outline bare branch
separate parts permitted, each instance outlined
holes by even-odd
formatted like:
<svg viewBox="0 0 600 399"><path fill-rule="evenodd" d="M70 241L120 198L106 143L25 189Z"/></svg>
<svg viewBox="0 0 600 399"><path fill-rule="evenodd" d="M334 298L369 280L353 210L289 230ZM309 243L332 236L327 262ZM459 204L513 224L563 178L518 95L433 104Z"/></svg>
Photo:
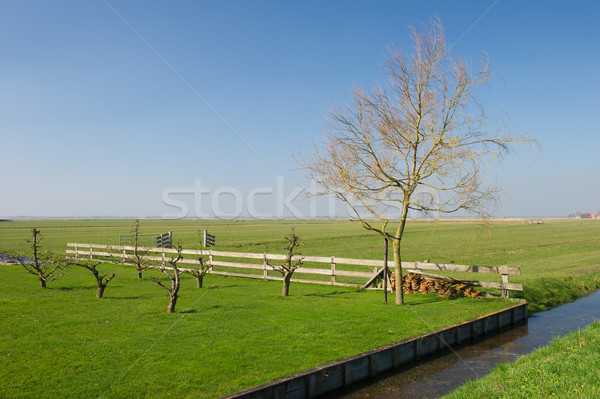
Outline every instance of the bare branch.
<svg viewBox="0 0 600 399"><path fill-rule="evenodd" d="M31 231L31 239L26 241L30 243L31 253L31 257L25 257L20 254L13 256L22 267L29 273L37 277L42 288L46 288L46 284L53 281L62 275L59 271L68 268L69 264L63 257L55 256L50 250L42 251L41 246L42 237L39 229L33 227Z"/></svg>
<svg viewBox="0 0 600 399"><path fill-rule="evenodd" d="M325 144L321 149L315 146L313 154L309 159L299 156L299 163L313 180L324 188L322 195L333 195L347 204L364 228L393 239L397 282L401 277L400 248L408 211L447 213L460 211L486 216L488 207L497 201L497 188L485 184L485 174L490 165L522 147L540 144L526 136L513 138L505 125L499 127L488 120L485 109L477 100L474 89L489 79L491 75L488 58L483 60L479 71L473 71L470 63L467 59L449 54L442 25L438 18L434 18L419 30L411 28L413 47L410 53L390 47L383 67L388 76L387 84L377 85L371 92L356 87L351 93L351 104L332 108L323 120L326 131ZM392 218L400 219L394 233L388 233L384 230ZM368 218L374 217L380 221L380 227ZM395 300L402 302L400 289Z"/></svg>
<svg viewBox="0 0 600 399"><path fill-rule="evenodd" d="M289 244L285 247L286 255L284 262L279 265L272 265L268 259L266 249L264 256L264 262L274 270L278 272L282 275L283 279L282 296L289 296L289 288L292 276L295 271L303 265L302 258L297 258L293 263L293 258L298 256L300 254L295 252L296 247L303 244L299 236L296 235L292 227L291 235L283 237Z"/></svg>

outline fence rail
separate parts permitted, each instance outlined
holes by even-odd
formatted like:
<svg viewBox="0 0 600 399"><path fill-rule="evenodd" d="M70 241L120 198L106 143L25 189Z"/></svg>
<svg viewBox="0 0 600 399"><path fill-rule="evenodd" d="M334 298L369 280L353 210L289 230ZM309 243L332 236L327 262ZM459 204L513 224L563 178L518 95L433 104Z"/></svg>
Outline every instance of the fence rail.
<svg viewBox="0 0 600 399"><path fill-rule="evenodd" d="M295 275L305 275L306 279L291 279L296 282L341 286L365 286L365 281L371 281L382 275L383 261L348 258L309 256L295 256L293 260L300 259L306 264L313 264L296 269ZM188 256L204 256L209 267L209 274L255 278L269 280L282 280L282 277L272 275L274 269L264 260L285 260L286 256L281 254L229 252L223 251L183 249L180 253L185 256L177 263L185 265L198 265L201 261ZM427 276L447 278L449 276L438 276L422 270L497 274L501 275L501 282L485 281L468 281L473 285L501 290L503 298L509 298L509 291L522 290L522 285L509 282L509 275L520 275L520 269L506 266L495 267L415 262L402 262L403 270ZM81 243L68 243L66 253L73 259L105 260L125 265L132 265L131 261L134 257L135 246ZM158 263L153 267L163 266L177 253L177 249L171 248L137 247L137 252L143 252L146 260ZM313 267L315 264L328 264L328 267ZM254 260L254 263L239 260Z"/></svg>

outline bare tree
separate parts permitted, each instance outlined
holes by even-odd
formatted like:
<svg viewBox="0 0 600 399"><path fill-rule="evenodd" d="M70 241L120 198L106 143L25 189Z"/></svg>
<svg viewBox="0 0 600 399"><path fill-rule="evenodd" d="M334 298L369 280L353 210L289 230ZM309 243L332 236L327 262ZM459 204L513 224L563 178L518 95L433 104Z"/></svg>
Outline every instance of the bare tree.
<svg viewBox="0 0 600 399"><path fill-rule="evenodd" d="M153 281L160 286L166 289L169 293L169 303L167 309L167 313L174 313L175 311L176 303L179 296L180 282L180 278L181 272L177 266L177 264L182 258L182 248L179 243L176 248L178 254L173 258L168 258L167 263L171 266L169 267L164 264L158 267L156 267L172 281L170 287L166 286L158 278L153 278Z"/></svg>
<svg viewBox="0 0 600 399"><path fill-rule="evenodd" d="M265 253L264 259L267 265L282 274L283 279L282 294L285 297L289 295L289 288L292 276L295 270L302 266L302 259L296 259L293 263L293 257L299 255L299 253L293 253L296 247L303 244L300 239L295 233L292 227L291 235L283 238L288 241L288 245L284 248L286 251L284 262L280 265L272 265L267 258L267 254Z"/></svg>
<svg viewBox="0 0 600 399"><path fill-rule="evenodd" d="M102 298L106 287L111 280L115 277L114 273L110 276L108 276L108 273L104 274L100 274L97 268L102 262L96 262L89 260L70 261L70 265L72 265L84 268L90 271L93 275L96 281L97 287L96 298Z"/></svg>
<svg viewBox="0 0 600 399"><path fill-rule="evenodd" d="M198 288L202 288L203 284L203 279L206 274L210 269L210 264L209 264L207 256L202 253L198 258L198 268L192 268L183 270L183 272L192 275L196 279ZM201 252L203 249L202 240L202 233L198 230Z"/></svg>
<svg viewBox="0 0 600 399"><path fill-rule="evenodd" d="M370 92L355 88L351 94L352 104L331 109L325 119L326 145L322 148L315 147L313 156L307 160L300 155L299 162L311 178L323 187L323 194L334 195L348 205L364 228L378 233L392 240L395 266L396 291L396 304L403 304L401 254L402 240L409 211L444 214L460 211L485 217L489 204L497 199L497 188L484 184L483 178L490 162L499 159L513 151L515 145L538 143L526 137L513 137L505 127L488 122L484 108L476 101L474 89L490 77L489 65L484 62L480 71L472 73L469 61L449 54L441 22L435 17L428 26L423 25L422 32L412 28L413 52L408 55L391 47L383 65L389 79L386 85L378 85ZM385 230L393 222L393 233Z"/></svg>
<svg viewBox="0 0 600 399"><path fill-rule="evenodd" d="M136 219L134 228L131 233L133 238L133 253L130 258L138 273L138 279L142 279L142 272L148 269L151 264L150 260L148 260L148 251L144 247L140 247L139 243L140 229L139 221L140 220Z"/></svg>
<svg viewBox="0 0 600 399"><path fill-rule="evenodd" d="M46 288L48 282L51 282L61 275L59 271L68 267L68 263L62 258L55 255L49 250L42 250L41 245L42 238L40 230L35 227L33 227L31 231L32 234L31 239L26 241L31 244L30 245L32 256L29 258L19 255L13 257L29 273L37 276L42 288Z"/></svg>

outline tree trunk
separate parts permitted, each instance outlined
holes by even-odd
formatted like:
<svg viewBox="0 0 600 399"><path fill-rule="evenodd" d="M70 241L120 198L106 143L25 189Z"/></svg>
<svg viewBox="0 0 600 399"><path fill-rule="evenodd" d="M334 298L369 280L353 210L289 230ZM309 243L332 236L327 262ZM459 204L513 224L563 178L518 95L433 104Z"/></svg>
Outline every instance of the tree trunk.
<svg viewBox="0 0 600 399"><path fill-rule="evenodd" d="M291 273L287 274L286 274L283 279L282 296L285 297L289 296L289 292L290 282L292 275Z"/></svg>
<svg viewBox="0 0 600 399"><path fill-rule="evenodd" d="M41 277L39 277L39 280L42 288L46 288L46 283L45 279L44 279Z"/></svg>
<svg viewBox="0 0 600 399"><path fill-rule="evenodd" d="M171 288L169 291L169 304L167 309L167 313L174 313L177 300L179 296L178 293L180 286L179 271L177 268L176 264L173 264L173 277L171 281Z"/></svg>
<svg viewBox="0 0 600 399"><path fill-rule="evenodd" d="M197 284L197 288L202 288L203 286L203 277L205 276L201 275L198 275L200 276L196 276Z"/></svg>
<svg viewBox="0 0 600 399"><path fill-rule="evenodd" d="M401 217L394 239L393 245L395 268L395 282L396 296L395 303L398 305L404 305L404 300L403 283L402 272L401 249L401 241L406 223L408 211L408 205L410 197L410 193L405 193Z"/></svg>
<svg viewBox="0 0 600 399"><path fill-rule="evenodd" d="M142 279L142 272L139 268L138 271L138 279Z"/></svg>
<svg viewBox="0 0 600 399"><path fill-rule="evenodd" d="M398 305L403 305L404 303L403 281L402 276L401 249L400 240L396 238L393 243L394 256L395 270L395 295L396 293L395 303Z"/></svg>
<svg viewBox="0 0 600 399"><path fill-rule="evenodd" d="M96 298L100 299L101 298L103 297L103 294L106 287L106 285L101 284L97 284L97 289Z"/></svg>
<svg viewBox="0 0 600 399"><path fill-rule="evenodd" d="M175 311L176 304L178 297L177 293L173 294L172 292L169 296L169 302L167 310L167 313L174 313Z"/></svg>

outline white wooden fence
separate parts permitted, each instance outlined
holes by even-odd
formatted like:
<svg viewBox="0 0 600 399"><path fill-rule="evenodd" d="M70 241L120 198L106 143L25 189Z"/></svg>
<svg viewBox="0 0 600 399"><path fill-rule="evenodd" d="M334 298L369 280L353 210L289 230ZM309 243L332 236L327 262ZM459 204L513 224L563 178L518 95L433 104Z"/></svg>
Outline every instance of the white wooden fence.
<svg viewBox="0 0 600 399"><path fill-rule="evenodd" d="M297 256L293 259L302 259L304 266L296 269L295 274L305 277L291 280L297 282L341 286L365 286L365 282L370 282L379 276L384 265L384 261L333 257ZM182 249L183 258L177 263L192 266L201 264L197 257L204 256L211 269L207 272L211 274L271 280L283 280L264 260L285 261L286 255L276 254L248 253L207 250L194 250ZM520 269L504 266L497 267L411 262L402 262L402 270L433 277L437 276L422 270L457 272L489 273L501 275L501 281L469 281L472 285L502 290L502 297L509 298L508 292L512 290L522 290L522 284L509 283L509 275L520 275ZM66 253L73 259L103 260L126 265L133 265L132 261L135 247L77 243L68 243ZM168 260L177 254L177 250L172 248L153 248L139 247L138 251L145 253L145 259L163 267ZM389 262L388 267L393 268L393 262ZM326 263L327 267L319 266Z"/></svg>

